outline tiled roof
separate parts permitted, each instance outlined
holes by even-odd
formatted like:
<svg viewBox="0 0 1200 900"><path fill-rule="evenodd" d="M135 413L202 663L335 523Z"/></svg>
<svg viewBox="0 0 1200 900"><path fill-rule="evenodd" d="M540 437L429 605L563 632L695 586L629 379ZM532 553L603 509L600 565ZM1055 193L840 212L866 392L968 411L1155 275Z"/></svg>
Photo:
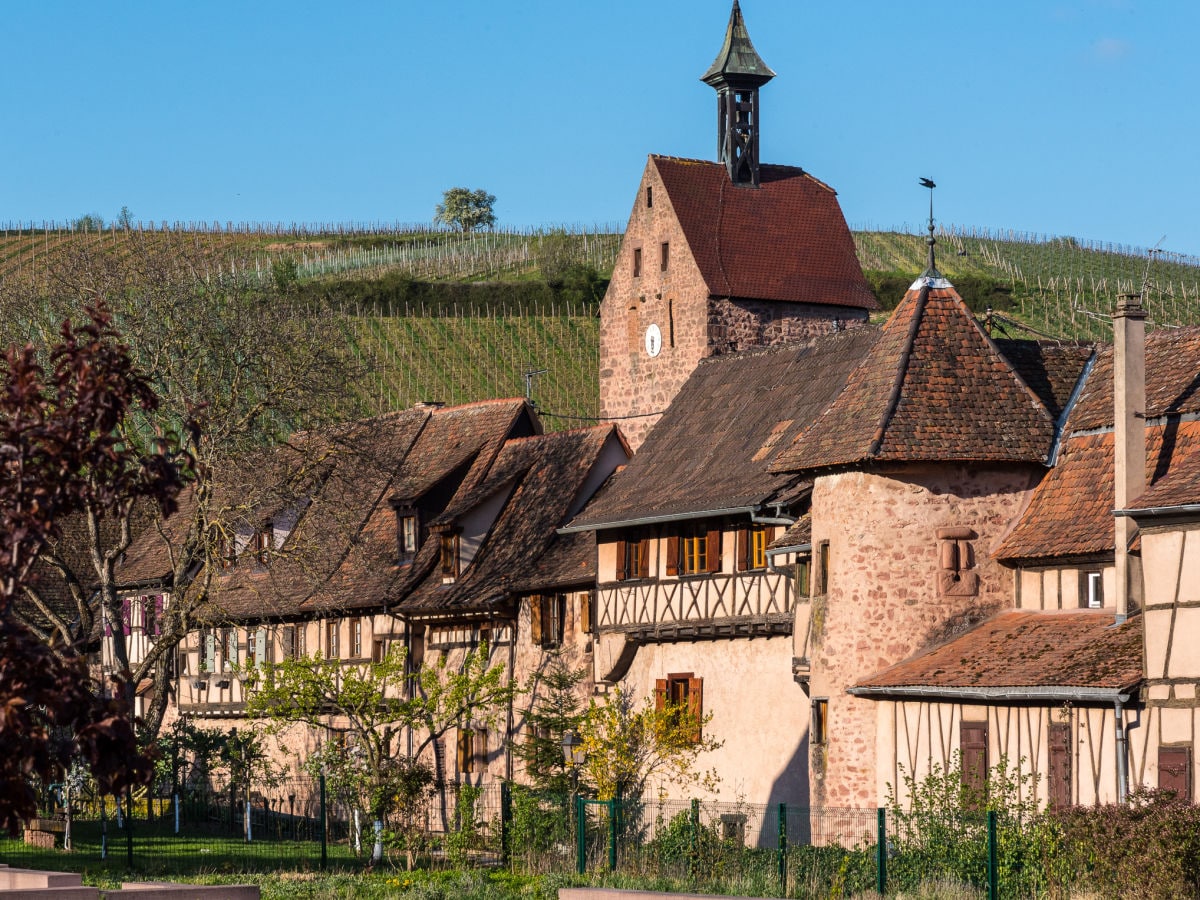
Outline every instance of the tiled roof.
<svg viewBox="0 0 1200 900"><path fill-rule="evenodd" d="M810 545L812 538L812 528L811 515L807 513L802 516L782 534L772 541L768 549L774 549Z"/></svg>
<svg viewBox="0 0 1200 900"><path fill-rule="evenodd" d="M651 156L711 296L788 301L875 310L878 305L862 273L853 240L833 190L798 168L772 165L760 166L761 187L732 185L724 165L715 162Z"/></svg>
<svg viewBox="0 0 1200 900"><path fill-rule="evenodd" d="M880 338L850 376L842 393L777 459L771 469L778 472L851 465L867 461L990 461L1044 463L1055 435L1055 420L1044 404L988 338L953 288L942 280L931 285L923 278L909 290L883 329Z"/></svg>
<svg viewBox="0 0 1200 900"><path fill-rule="evenodd" d="M843 385L849 372L875 342L879 331L868 325L801 343L751 350L702 360L647 437L632 461L614 477L570 526L590 527L616 524L651 516L685 516L711 510L754 507L795 481L791 476L772 475L768 469L778 453L822 411Z"/></svg>
<svg viewBox="0 0 1200 900"><path fill-rule="evenodd" d="M477 487L456 497L453 506L464 513L504 488L510 493L476 556L452 584L443 584L440 571L432 566L425 570L421 581L393 595L393 607L401 614L450 614L495 609L513 595L530 592L547 592L589 584L595 579L595 545L593 534L556 535L556 529L562 524L600 460L605 446L620 440L612 424L507 441L486 480Z"/></svg>
<svg viewBox="0 0 1200 900"><path fill-rule="evenodd" d="M1085 342L1007 339L993 339L996 346L1030 388L1036 393L1053 419L1057 422L1066 409L1087 362L1096 351L1096 344Z"/></svg>
<svg viewBox="0 0 1200 900"><path fill-rule="evenodd" d="M1142 619L1137 615L1116 627L1112 611L1081 610L1048 612L1009 611L996 616L944 644L877 673L855 685L854 692L887 694L889 689L916 688L954 690L1057 687L1123 690L1137 685L1143 678Z"/></svg>
<svg viewBox="0 0 1200 900"><path fill-rule="evenodd" d="M1148 333L1146 341L1146 417L1152 419L1169 415L1200 414L1200 325L1175 329L1161 329ZM1111 427L1113 423L1113 349L1111 343L1099 347L1096 362L1069 420L1068 433Z"/></svg>
<svg viewBox="0 0 1200 900"><path fill-rule="evenodd" d="M1114 434L1110 431L1072 436L1065 441L1057 463L1035 490L1026 511L1014 529L995 552L997 558L1010 560L1093 556L1112 554L1114 547ZM1147 483L1152 488L1161 483L1168 492L1166 476L1175 471L1179 461L1200 455L1200 422L1188 421L1165 426L1147 427Z"/></svg>
<svg viewBox="0 0 1200 900"><path fill-rule="evenodd" d="M1194 450L1190 453L1182 456L1171 465L1168 473L1162 477L1135 502L1130 504L1130 508L1136 510L1147 510L1200 504L1200 453Z"/></svg>

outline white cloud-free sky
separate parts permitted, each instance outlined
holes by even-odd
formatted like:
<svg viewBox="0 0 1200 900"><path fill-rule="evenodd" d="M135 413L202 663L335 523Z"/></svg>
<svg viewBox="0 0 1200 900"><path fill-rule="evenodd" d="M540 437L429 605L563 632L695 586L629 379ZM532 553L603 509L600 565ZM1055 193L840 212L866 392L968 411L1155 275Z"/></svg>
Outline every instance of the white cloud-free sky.
<svg viewBox="0 0 1200 900"><path fill-rule="evenodd" d="M648 152L713 159L715 152L714 92L698 80L720 48L730 0L609 0L603 3L462 0L371 2L45 2L13 6L0 33L4 138L0 143L0 221L69 219L90 211L114 219L123 205L143 221L428 222L444 188L459 185L492 191L502 225L623 223ZM946 223L1009 228L1126 243L1200 254L1200 122L1193 95L1200 82L1200 4L1144 0L930 0L926 2L745 0L743 11L756 49L779 76L762 90L764 161L800 165L836 188L852 226L917 225L927 207L919 176L938 181L937 218Z"/></svg>

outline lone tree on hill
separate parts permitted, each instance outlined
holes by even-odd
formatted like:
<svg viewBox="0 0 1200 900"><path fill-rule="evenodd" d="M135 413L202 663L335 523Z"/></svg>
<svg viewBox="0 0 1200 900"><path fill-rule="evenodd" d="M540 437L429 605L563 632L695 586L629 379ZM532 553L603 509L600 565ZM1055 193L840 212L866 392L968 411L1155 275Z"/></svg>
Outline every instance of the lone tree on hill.
<svg viewBox="0 0 1200 900"><path fill-rule="evenodd" d="M442 203L437 205L435 213L435 221L458 229L465 234L480 228L492 228L497 220L494 213L495 196L481 189L476 190L460 187L454 187L444 191Z"/></svg>

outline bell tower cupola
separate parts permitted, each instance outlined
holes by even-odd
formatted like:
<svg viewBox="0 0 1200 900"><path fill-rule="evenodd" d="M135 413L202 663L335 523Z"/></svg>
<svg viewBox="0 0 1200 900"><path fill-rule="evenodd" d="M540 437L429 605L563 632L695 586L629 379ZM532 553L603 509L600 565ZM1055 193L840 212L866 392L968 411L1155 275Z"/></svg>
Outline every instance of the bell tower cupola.
<svg viewBox="0 0 1200 900"><path fill-rule="evenodd" d="M759 167L760 114L759 107L759 88L775 76L775 72L769 68L758 54L750 40L738 1L734 0L724 42L716 58L701 80L713 87L718 92L718 159L724 164L733 183L758 186L760 182Z"/></svg>

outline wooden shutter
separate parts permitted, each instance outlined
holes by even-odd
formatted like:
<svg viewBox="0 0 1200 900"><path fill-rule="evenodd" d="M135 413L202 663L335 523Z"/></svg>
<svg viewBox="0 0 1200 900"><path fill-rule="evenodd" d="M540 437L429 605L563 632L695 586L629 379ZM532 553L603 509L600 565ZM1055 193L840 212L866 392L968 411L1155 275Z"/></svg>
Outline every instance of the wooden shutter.
<svg viewBox="0 0 1200 900"><path fill-rule="evenodd" d="M981 799L986 789L986 778L988 770L987 752L988 748L988 728L986 722L971 722L963 721L960 725L960 742L963 784L979 792Z"/></svg>
<svg viewBox="0 0 1200 900"><path fill-rule="evenodd" d="M736 533L736 571L747 571L750 567L750 532L748 528L739 528Z"/></svg>
<svg viewBox="0 0 1200 900"><path fill-rule="evenodd" d="M667 679L656 679L655 686L655 706L656 710L662 710L666 708L668 701L669 685Z"/></svg>
<svg viewBox="0 0 1200 900"><path fill-rule="evenodd" d="M1191 783L1191 746L1182 747L1160 747L1158 757L1158 788L1174 791L1179 800L1190 803L1192 798Z"/></svg>
<svg viewBox="0 0 1200 900"><path fill-rule="evenodd" d="M268 633L266 627L260 627L256 630L255 653L254 664L259 667L263 666L267 660L268 642Z"/></svg>
<svg viewBox="0 0 1200 900"><path fill-rule="evenodd" d="M580 631L586 634L591 633L592 629L591 614L591 597L590 593L579 593L579 623Z"/></svg>
<svg viewBox="0 0 1200 900"><path fill-rule="evenodd" d="M473 746L474 754L474 767L473 771L481 772L485 772L487 768L488 756L488 730L484 728L475 729Z"/></svg>
<svg viewBox="0 0 1200 900"><path fill-rule="evenodd" d="M710 574L721 570L721 532L719 528L710 528L707 533L706 540L707 570Z"/></svg>
<svg viewBox="0 0 1200 900"><path fill-rule="evenodd" d="M201 665L201 670L207 672L212 672L215 668L216 644L216 636L214 632L210 630L204 633L203 646L203 657Z"/></svg>
<svg viewBox="0 0 1200 900"><path fill-rule="evenodd" d="M679 567L680 543L680 538L677 534L667 538L667 552L666 573L669 577L678 575Z"/></svg>
<svg viewBox="0 0 1200 900"><path fill-rule="evenodd" d="M689 714L695 718L695 729L692 736L693 742L700 742L702 733L703 699L703 678L691 677L688 681L688 704Z"/></svg>
<svg viewBox="0 0 1200 900"><path fill-rule="evenodd" d="M1070 725L1066 723L1051 723L1049 727L1048 742L1049 756L1048 789L1050 805L1054 810L1071 806L1071 734Z"/></svg>
<svg viewBox="0 0 1200 900"><path fill-rule="evenodd" d="M644 538L639 541L637 578L645 578L649 576L649 550L650 544L649 539Z"/></svg>
<svg viewBox="0 0 1200 900"><path fill-rule="evenodd" d="M542 600L541 595L531 595L529 599L531 618L531 642L537 645L541 645L543 641Z"/></svg>
<svg viewBox="0 0 1200 900"><path fill-rule="evenodd" d="M616 541L616 568L615 579L618 581L626 580L629 576L626 566L627 560L627 542L623 540Z"/></svg>
<svg viewBox="0 0 1200 900"><path fill-rule="evenodd" d="M471 773L473 761L472 746L472 732L468 729L460 727L457 734L457 768L460 773Z"/></svg>

